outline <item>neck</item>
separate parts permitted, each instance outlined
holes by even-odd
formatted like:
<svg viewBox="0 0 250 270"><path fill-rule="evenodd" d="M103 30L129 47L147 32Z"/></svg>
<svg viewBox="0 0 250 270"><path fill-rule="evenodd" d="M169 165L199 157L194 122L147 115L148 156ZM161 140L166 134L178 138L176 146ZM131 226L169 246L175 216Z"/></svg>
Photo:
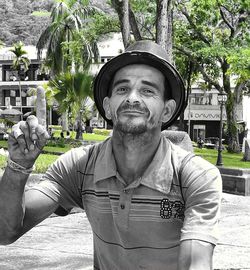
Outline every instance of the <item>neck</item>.
<svg viewBox="0 0 250 270"><path fill-rule="evenodd" d="M112 139L113 151L118 171L122 178L129 184L143 175L144 172L151 162L159 144L161 135L160 130L145 133L137 135L131 134L125 134L118 131L114 129Z"/></svg>

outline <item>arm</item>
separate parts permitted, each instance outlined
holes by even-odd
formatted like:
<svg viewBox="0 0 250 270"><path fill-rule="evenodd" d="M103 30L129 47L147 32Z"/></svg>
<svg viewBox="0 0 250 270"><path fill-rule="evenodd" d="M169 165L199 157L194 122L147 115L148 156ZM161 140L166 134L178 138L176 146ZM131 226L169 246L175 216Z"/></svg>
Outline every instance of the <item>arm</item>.
<svg viewBox="0 0 250 270"><path fill-rule="evenodd" d="M212 270L212 259L214 247L215 246L210 243L206 242L197 240L186 240L181 242L180 246L180 250L178 264L178 270Z"/></svg>
<svg viewBox="0 0 250 270"><path fill-rule="evenodd" d="M0 244L8 244L14 241L24 233L48 216L50 215L57 206L57 204L44 195L34 191L24 194L25 186L29 175L27 170L20 169L16 169L8 165L0 181ZM27 122L22 121L14 126L9 138L9 147L8 147L10 159L24 168L31 168L39 155L48 138L47 132L35 121L29 121L34 120L34 116L27 119Z"/></svg>
<svg viewBox="0 0 250 270"><path fill-rule="evenodd" d="M192 157L184 167L182 174L183 186L185 187L184 194L186 205L184 223L181 232L181 239L179 259L179 270L187 269L192 270L199 269L204 270L208 270L212 269L212 262L213 250L218 240L218 222L220 215L220 210L222 190L222 183L220 174L217 168L202 159L198 157Z"/></svg>

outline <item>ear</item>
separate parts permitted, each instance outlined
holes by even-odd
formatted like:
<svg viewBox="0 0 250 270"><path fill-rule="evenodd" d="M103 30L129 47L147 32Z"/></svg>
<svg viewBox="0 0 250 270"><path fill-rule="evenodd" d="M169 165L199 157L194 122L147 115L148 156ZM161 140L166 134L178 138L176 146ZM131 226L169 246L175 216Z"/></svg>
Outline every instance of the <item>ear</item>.
<svg viewBox="0 0 250 270"><path fill-rule="evenodd" d="M162 118L161 119L163 123L164 123L168 122L171 118L174 112L176 107L176 103L174 99L170 99L165 102L164 111L162 115Z"/></svg>
<svg viewBox="0 0 250 270"><path fill-rule="evenodd" d="M103 106L105 113L106 118L110 120L111 120L111 116L110 105L110 101L109 97L105 97L103 101Z"/></svg>

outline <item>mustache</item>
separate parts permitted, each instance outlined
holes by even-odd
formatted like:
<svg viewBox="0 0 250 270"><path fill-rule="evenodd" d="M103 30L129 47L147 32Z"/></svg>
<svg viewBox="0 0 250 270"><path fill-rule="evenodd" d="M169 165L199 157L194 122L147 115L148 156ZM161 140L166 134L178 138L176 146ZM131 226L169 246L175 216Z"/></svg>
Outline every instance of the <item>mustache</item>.
<svg viewBox="0 0 250 270"><path fill-rule="evenodd" d="M119 113L123 111L130 110L132 111L135 110L142 113L149 113L149 110L147 108L143 107L139 104L134 104L132 105L128 103L124 103L120 105L117 111L117 113Z"/></svg>

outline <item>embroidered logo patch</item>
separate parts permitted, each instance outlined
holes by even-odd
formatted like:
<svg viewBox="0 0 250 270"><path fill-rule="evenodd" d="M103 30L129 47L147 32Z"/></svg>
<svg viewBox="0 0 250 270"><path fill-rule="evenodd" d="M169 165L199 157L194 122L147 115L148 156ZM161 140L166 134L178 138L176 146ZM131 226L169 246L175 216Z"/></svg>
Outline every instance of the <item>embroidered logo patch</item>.
<svg viewBox="0 0 250 270"><path fill-rule="evenodd" d="M164 199L160 201L162 202L161 203L160 216L164 219L176 218L179 219L184 220L184 214L185 208L184 203L183 203L180 201L171 201L168 199Z"/></svg>

